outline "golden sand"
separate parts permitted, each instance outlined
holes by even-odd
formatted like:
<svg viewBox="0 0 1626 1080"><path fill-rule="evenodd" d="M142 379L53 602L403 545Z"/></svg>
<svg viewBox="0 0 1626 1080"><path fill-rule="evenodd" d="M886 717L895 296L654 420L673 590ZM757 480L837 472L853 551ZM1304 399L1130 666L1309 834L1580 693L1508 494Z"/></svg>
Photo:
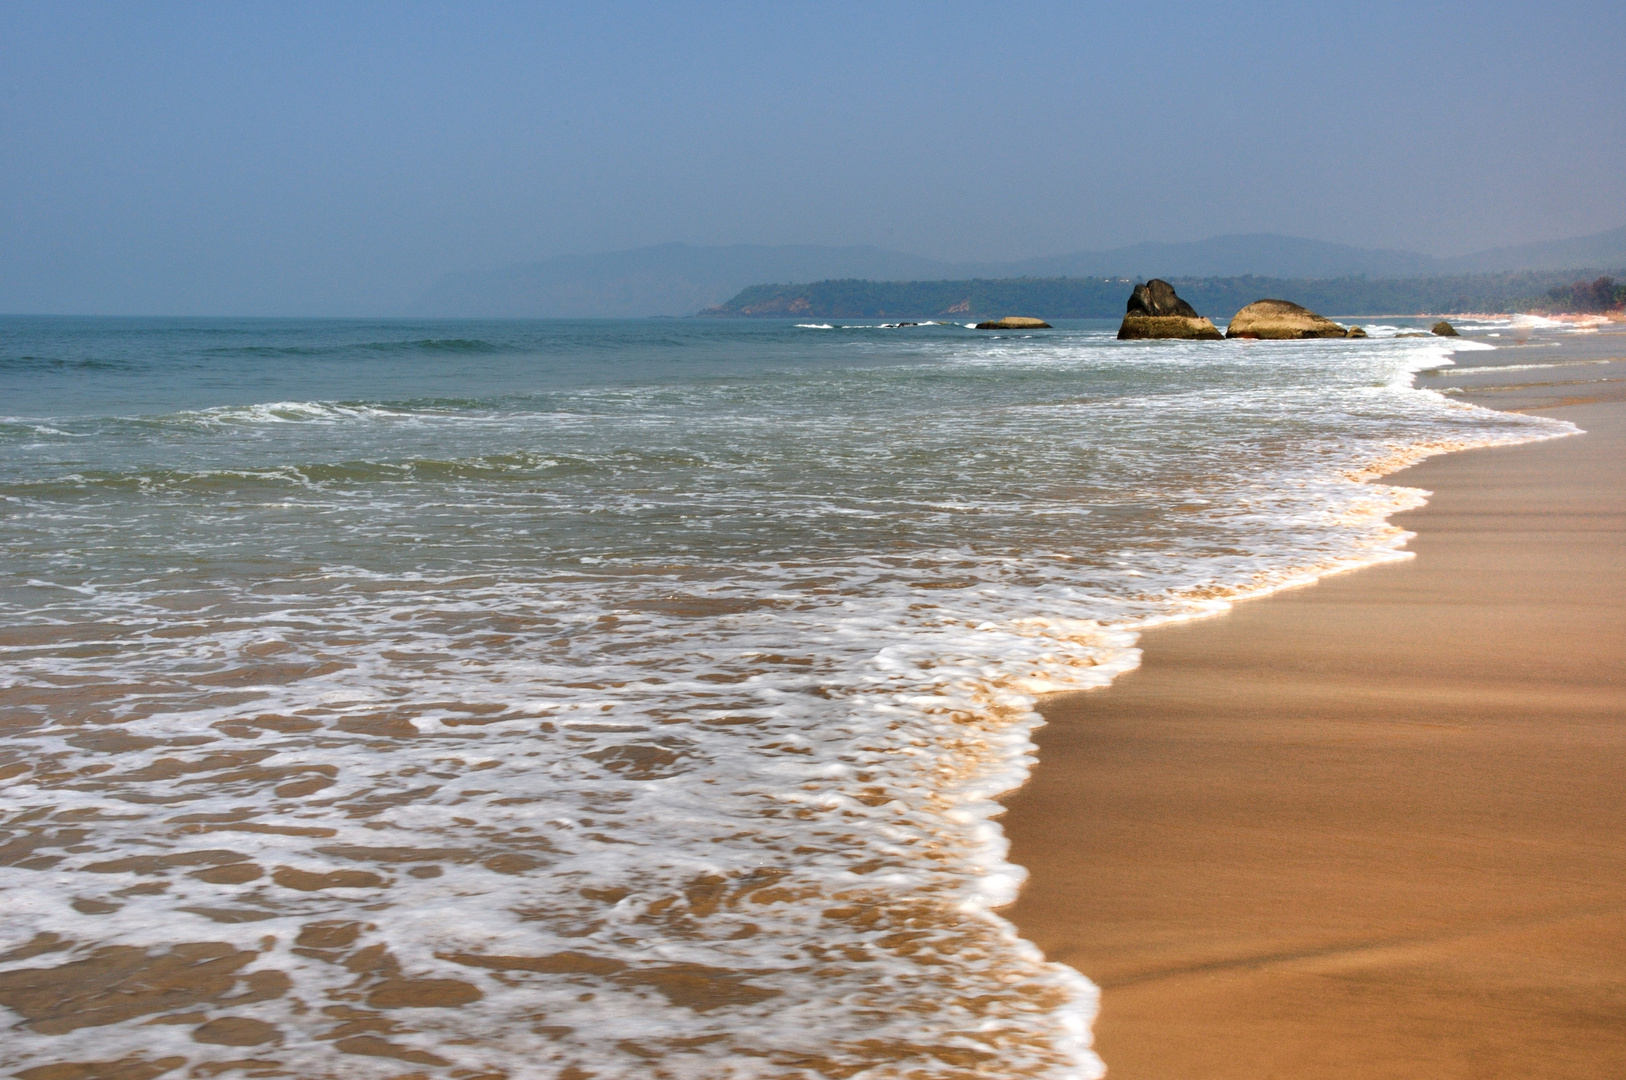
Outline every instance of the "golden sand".
<svg viewBox="0 0 1626 1080"><path fill-rule="evenodd" d="M1011 914L1025 936L1103 986L1097 1045L1114 1080L1425 1080L1626 1077L1626 382L1612 376L1575 404L1560 388L1503 388L1467 400L1573 419L1587 435L1432 459L1387 481L1433 490L1429 506L1394 519L1415 533L1416 560L1382 565L1240 605L1227 615L1147 632L1144 666L1106 689L1052 698L1033 780L1008 800L1012 857L1034 875Z"/></svg>

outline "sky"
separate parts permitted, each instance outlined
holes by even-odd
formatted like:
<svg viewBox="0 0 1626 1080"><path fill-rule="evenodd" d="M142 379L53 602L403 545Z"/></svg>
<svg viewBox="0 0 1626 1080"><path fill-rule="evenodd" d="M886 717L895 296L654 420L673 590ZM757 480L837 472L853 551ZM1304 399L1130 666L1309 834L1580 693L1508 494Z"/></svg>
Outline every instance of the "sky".
<svg viewBox="0 0 1626 1080"><path fill-rule="evenodd" d="M870 244L953 261L1012 259L1131 244L1263 231L1441 255L1594 232L1626 223L1626 3L1161 3L529 3L87 3L8 0L0 6L0 312L107 314L376 314L398 310L445 273L659 243Z"/></svg>

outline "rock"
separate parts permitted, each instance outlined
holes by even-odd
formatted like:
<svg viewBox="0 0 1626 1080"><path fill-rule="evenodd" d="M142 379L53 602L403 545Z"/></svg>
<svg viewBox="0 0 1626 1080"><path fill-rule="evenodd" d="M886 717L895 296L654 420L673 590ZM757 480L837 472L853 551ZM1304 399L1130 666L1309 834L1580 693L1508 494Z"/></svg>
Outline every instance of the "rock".
<svg viewBox="0 0 1626 1080"><path fill-rule="evenodd" d="M1431 333L1436 336L1460 336L1457 330L1447 321L1442 320L1435 323L1431 329Z"/></svg>
<svg viewBox="0 0 1626 1080"><path fill-rule="evenodd" d="M1364 330L1357 334L1297 304L1276 299L1264 299L1248 305L1235 314L1226 332L1226 338L1286 339L1365 337Z"/></svg>
<svg viewBox="0 0 1626 1080"><path fill-rule="evenodd" d="M1050 324L1038 318L1008 316L998 320L983 322L976 325L976 329L983 330L1042 329L1052 328Z"/></svg>
<svg viewBox="0 0 1626 1080"><path fill-rule="evenodd" d="M1347 331L1345 336L1351 338L1366 338L1369 336L1361 326L1351 326Z"/></svg>
<svg viewBox="0 0 1626 1080"><path fill-rule="evenodd" d="M1394 336L1397 338L1423 338L1430 335L1419 332L1407 332L1405 333L1398 333Z"/></svg>
<svg viewBox="0 0 1626 1080"><path fill-rule="evenodd" d="M1116 337L1121 340L1167 339L1210 340L1223 340L1223 336L1209 319L1201 317L1167 316L1151 316L1126 314Z"/></svg>
<svg viewBox="0 0 1626 1080"><path fill-rule="evenodd" d="M1198 313L1185 301L1180 298L1169 283L1160 279L1152 279L1135 287L1128 302L1126 313L1150 316L1181 316L1189 318L1199 318Z"/></svg>
<svg viewBox="0 0 1626 1080"><path fill-rule="evenodd" d="M1203 340L1220 340L1222 336L1210 320L1202 317L1185 301L1179 298L1171 285L1160 279L1153 279L1135 287L1128 302L1126 312L1117 336L1121 340L1172 339Z"/></svg>

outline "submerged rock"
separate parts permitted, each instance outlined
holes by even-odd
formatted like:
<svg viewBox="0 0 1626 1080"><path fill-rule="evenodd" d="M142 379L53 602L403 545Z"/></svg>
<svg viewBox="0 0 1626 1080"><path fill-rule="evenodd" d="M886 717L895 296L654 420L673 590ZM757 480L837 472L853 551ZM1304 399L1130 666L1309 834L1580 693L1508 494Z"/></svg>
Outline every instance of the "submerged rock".
<svg viewBox="0 0 1626 1080"><path fill-rule="evenodd" d="M1457 330L1447 321L1442 320L1435 323L1431 330L1432 334L1438 336L1460 336Z"/></svg>
<svg viewBox="0 0 1626 1080"><path fill-rule="evenodd" d="M1052 328L1050 324L1038 318L1009 316L996 320L983 322L976 325L976 329L983 330L1035 329L1047 329Z"/></svg>
<svg viewBox="0 0 1626 1080"><path fill-rule="evenodd" d="M1365 337L1366 333L1358 328L1352 331L1299 305L1284 300L1264 299L1241 308L1233 318L1225 334L1226 338L1291 339Z"/></svg>
<svg viewBox="0 0 1626 1080"><path fill-rule="evenodd" d="M1121 340L1163 339L1220 340L1222 336L1210 320L1199 316L1189 303L1180 298L1170 284L1160 279L1153 279L1134 288L1117 336Z"/></svg>

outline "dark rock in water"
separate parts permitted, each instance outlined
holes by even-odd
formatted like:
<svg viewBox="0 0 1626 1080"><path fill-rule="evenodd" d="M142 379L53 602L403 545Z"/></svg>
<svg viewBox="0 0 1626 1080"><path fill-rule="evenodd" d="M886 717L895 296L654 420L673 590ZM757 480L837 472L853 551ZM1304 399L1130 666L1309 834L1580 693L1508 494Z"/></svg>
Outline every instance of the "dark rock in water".
<svg viewBox="0 0 1626 1080"><path fill-rule="evenodd" d="M984 330L1035 329L1046 329L1053 328L1047 323L1040 319L1028 317L1005 317L998 320L990 321L977 324L975 329Z"/></svg>
<svg viewBox="0 0 1626 1080"><path fill-rule="evenodd" d="M1430 335L1419 332L1408 332L1406 333L1398 333L1394 336L1397 338L1423 338Z"/></svg>
<svg viewBox="0 0 1626 1080"><path fill-rule="evenodd" d="M1179 297L1169 283L1160 279L1153 279L1135 287L1127 305L1126 313L1150 316L1178 316L1195 319L1200 317L1191 305Z"/></svg>
<svg viewBox="0 0 1626 1080"><path fill-rule="evenodd" d="M1361 326L1351 326L1347 331L1346 336L1350 338L1366 338L1369 336Z"/></svg>
<svg viewBox="0 0 1626 1080"><path fill-rule="evenodd" d="M1435 323L1431 330L1431 334L1438 336L1460 336L1457 330L1447 321L1442 320Z"/></svg>
<svg viewBox="0 0 1626 1080"><path fill-rule="evenodd" d="M1364 331L1356 333L1301 306L1287 301L1264 299L1246 306L1234 316L1226 332L1226 338L1287 339L1366 337Z"/></svg>
<svg viewBox="0 0 1626 1080"><path fill-rule="evenodd" d="M1134 288L1117 336L1119 340L1173 339L1194 340L1220 340L1222 336L1210 320L1199 316L1189 303L1181 299L1170 284L1160 279L1153 279Z"/></svg>

